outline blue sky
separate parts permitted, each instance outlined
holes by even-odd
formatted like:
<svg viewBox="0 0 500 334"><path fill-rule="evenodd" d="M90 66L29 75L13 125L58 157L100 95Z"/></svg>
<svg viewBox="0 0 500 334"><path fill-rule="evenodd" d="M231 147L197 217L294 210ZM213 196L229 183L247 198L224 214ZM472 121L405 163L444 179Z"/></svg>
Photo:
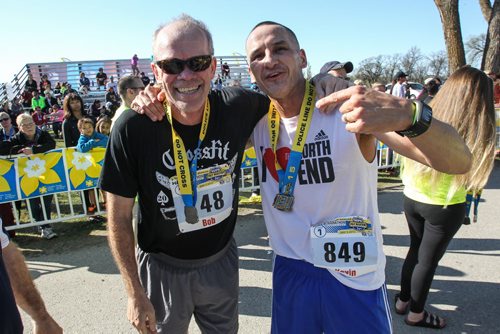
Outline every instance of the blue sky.
<svg viewBox="0 0 500 334"><path fill-rule="evenodd" d="M230 1L226 0L206 1L184 0L173 1L169 0L136 1L124 0L43 1L25 0L21 1L5 1L2 5L2 16L0 20L1 42L3 49L0 55L0 82L10 81L25 63L60 61L62 57L75 61L123 58L129 58L136 52L140 58L148 58L151 54L151 34L160 24L184 12L206 23L214 38L215 54L224 56L236 53L245 54L244 42L247 34L256 23L265 20L272 20L286 25L295 31L315 74L327 60L352 61L355 66L363 59L382 54L405 53L411 46L418 46L425 55L445 49L443 34L439 15L433 0L370 0L344 1L334 0L324 1L316 0L300 1L270 0ZM486 32L487 26L479 7L478 0L460 0L460 15L464 40L471 36Z"/></svg>

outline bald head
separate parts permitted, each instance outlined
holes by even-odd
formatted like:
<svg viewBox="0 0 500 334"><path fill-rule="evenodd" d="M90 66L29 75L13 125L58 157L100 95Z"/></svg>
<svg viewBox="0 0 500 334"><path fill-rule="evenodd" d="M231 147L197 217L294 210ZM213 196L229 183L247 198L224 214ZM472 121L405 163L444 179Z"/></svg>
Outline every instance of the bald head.
<svg viewBox="0 0 500 334"><path fill-rule="evenodd" d="M294 45L297 49L300 49L300 45L296 36L296 35L291 29L284 25L273 21L263 21L254 26L247 37L247 41L250 35L259 27L268 25L271 26L276 26L284 30L285 32L289 37Z"/></svg>

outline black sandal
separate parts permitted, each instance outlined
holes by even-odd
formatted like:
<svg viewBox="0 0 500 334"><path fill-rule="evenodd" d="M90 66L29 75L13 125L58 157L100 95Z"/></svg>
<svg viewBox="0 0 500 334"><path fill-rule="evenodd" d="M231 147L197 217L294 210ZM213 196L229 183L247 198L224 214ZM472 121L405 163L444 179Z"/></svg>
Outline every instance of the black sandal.
<svg viewBox="0 0 500 334"><path fill-rule="evenodd" d="M430 313L424 310L424 315L423 319L417 322L414 322L407 319L409 318L405 318L405 323L410 326L423 327L425 328L440 329L444 328L446 325L443 318L441 318L438 316L432 313ZM441 324L441 319L443 322L442 326Z"/></svg>
<svg viewBox="0 0 500 334"><path fill-rule="evenodd" d="M397 303L399 299L400 295L400 293L398 293L395 295L394 302L394 308L396 313L400 315L405 315L407 313L409 305L409 302L406 306L404 310L398 309L397 307Z"/></svg>

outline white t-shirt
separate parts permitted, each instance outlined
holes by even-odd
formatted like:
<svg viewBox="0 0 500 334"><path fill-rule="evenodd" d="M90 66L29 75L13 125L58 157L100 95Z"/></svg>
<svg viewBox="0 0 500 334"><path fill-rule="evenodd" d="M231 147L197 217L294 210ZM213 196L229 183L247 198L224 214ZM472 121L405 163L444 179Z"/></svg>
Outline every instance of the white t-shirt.
<svg viewBox="0 0 500 334"><path fill-rule="evenodd" d="M292 211L284 212L276 209L272 205L275 196L278 192L278 183L274 165L274 155L270 147L267 115L261 119L254 130L252 137L258 162L262 202L265 220L270 239L270 244L277 255L314 263L311 238L311 226L339 217L356 216L368 217L372 224L377 259L371 272L355 277L329 269L332 274L342 283L352 288L360 290L372 290L380 288L385 280L384 270L386 261L382 248L383 243L378 211L377 194L377 174L376 161L369 163L364 159L354 134L347 132L338 109L331 114L325 114L315 110L310 128L304 146L302 159L294 192L295 199ZM281 120L277 151L278 161L286 160L294 137L299 116Z"/></svg>
<svg viewBox="0 0 500 334"><path fill-rule="evenodd" d="M404 98L406 97L406 85L405 83L401 84L398 81L394 86L393 90L392 91L392 95L397 97Z"/></svg>

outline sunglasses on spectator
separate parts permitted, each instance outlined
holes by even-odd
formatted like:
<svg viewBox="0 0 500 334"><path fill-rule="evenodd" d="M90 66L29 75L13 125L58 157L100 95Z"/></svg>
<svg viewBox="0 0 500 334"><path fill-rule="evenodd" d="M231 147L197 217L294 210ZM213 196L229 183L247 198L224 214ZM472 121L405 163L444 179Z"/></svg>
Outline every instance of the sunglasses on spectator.
<svg viewBox="0 0 500 334"><path fill-rule="evenodd" d="M0 121L5 121L10 120L10 118L1 118Z"/></svg>
<svg viewBox="0 0 500 334"><path fill-rule="evenodd" d="M177 59L178 58L161 60L156 62L156 65L163 70L166 74L179 74L183 71L186 65L192 72L200 72L206 70L210 66L212 59L212 55L200 55L185 60Z"/></svg>

